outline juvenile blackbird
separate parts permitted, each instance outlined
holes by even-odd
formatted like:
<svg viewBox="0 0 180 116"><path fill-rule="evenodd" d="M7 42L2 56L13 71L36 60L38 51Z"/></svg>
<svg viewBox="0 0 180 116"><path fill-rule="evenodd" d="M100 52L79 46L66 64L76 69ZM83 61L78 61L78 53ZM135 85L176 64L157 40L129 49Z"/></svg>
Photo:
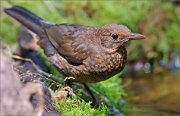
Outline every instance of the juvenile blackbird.
<svg viewBox="0 0 180 116"><path fill-rule="evenodd" d="M126 50L124 45L127 41L132 40L137 40L145 38L143 35L136 33L132 33L126 26L114 24L110 24L102 27L86 26L74 24L55 24L47 22L42 19L26 9L19 6L14 6L11 8L6 8L5 11L6 13L14 18L39 36L39 43L41 47L42 47L52 63L58 67L63 73L67 77L73 77L71 79L74 81L84 82L83 83L97 82L105 80L120 72L124 67L126 62L127 56Z"/></svg>

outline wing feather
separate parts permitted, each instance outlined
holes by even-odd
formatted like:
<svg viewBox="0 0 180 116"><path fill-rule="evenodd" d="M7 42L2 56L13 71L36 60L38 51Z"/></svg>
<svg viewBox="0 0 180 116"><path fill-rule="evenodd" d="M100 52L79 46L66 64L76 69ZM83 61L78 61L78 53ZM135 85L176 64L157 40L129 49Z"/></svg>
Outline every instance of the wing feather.
<svg viewBox="0 0 180 116"><path fill-rule="evenodd" d="M82 64L85 59L89 56L89 50L88 45L89 45L88 41L84 40L86 39L86 36L82 36L82 33L83 35L85 31L83 30L85 29L84 26L77 25L71 24L58 24L60 25L55 25L46 29L46 32L50 40L53 45L58 51L61 55L62 56L70 63L74 64L78 64L78 65ZM81 32L84 31L83 33Z"/></svg>

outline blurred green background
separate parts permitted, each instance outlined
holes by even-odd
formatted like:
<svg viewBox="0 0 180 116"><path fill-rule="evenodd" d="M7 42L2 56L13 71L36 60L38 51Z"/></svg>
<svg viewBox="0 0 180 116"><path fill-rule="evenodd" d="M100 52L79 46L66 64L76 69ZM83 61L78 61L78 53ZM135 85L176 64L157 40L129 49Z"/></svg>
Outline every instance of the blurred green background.
<svg viewBox="0 0 180 116"><path fill-rule="evenodd" d="M3 8L10 7L13 5L19 5L24 7L30 10L35 13L39 16L48 21L58 23L72 23L84 25L97 26L102 26L108 24L122 24L127 26L134 32L138 32L143 34L146 36L146 40L137 41L133 41L127 44L128 56L128 62L135 61L149 62L157 66L161 60L162 61L168 64L171 60L170 58L172 54L180 54L180 8L178 0L114 0L101 0L97 1L93 0L87 1L89 0L56 0L52 1L48 0L29 0L25 1L21 0L20 1L10 0L1 1L0 18L0 37L1 41L5 42L12 45L12 44L16 43L16 39L17 33L20 28L20 24L12 19L3 12ZM123 85L120 79L115 77L111 80L94 85L93 84L91 88L98 94L102 93L108 93L104 96L113 96L108 98L116 108L121 110L119 102L122 96L127 95L122 91ZM115 88L118 86L120 88L112 90L111 87Z"/></svg>

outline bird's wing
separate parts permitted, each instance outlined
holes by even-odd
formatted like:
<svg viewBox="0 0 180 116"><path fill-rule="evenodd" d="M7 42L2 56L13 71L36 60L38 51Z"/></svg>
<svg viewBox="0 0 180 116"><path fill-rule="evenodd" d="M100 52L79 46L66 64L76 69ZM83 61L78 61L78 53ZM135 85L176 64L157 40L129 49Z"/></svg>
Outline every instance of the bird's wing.
<svg viewBox="0 0 180 116"><path fill-rule="evenodd" d="M58 24L60 25L55 25L50 27L46 29L46 33L47 33L49 39L53 45L58 51L60 55L64 57L68 62L74 65L79 65L83 63L83 59L84 60L89 56L89 52L88 47L89 43L85 36L82 35L80 31L81 30L84 28L83 26L71 24Z"/></svg>

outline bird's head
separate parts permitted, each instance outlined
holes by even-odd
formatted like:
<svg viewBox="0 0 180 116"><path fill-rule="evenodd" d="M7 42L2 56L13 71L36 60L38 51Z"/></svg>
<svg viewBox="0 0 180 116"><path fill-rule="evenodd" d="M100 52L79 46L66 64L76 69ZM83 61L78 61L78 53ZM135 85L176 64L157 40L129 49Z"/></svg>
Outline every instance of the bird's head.
<svg viewBox="0 0 180 116"><path fill-rule="evenodd" d="M99 33L101 41L101 43L104 47L109 48L114 50L118 50L121 46L122 45L128 41L131 40L137 40L144 39L145 37L144 35L136 33L132 33L127 27L122 25L110 24L111 25L102 26L104 27L100 28L98 33Z"/></svg>

